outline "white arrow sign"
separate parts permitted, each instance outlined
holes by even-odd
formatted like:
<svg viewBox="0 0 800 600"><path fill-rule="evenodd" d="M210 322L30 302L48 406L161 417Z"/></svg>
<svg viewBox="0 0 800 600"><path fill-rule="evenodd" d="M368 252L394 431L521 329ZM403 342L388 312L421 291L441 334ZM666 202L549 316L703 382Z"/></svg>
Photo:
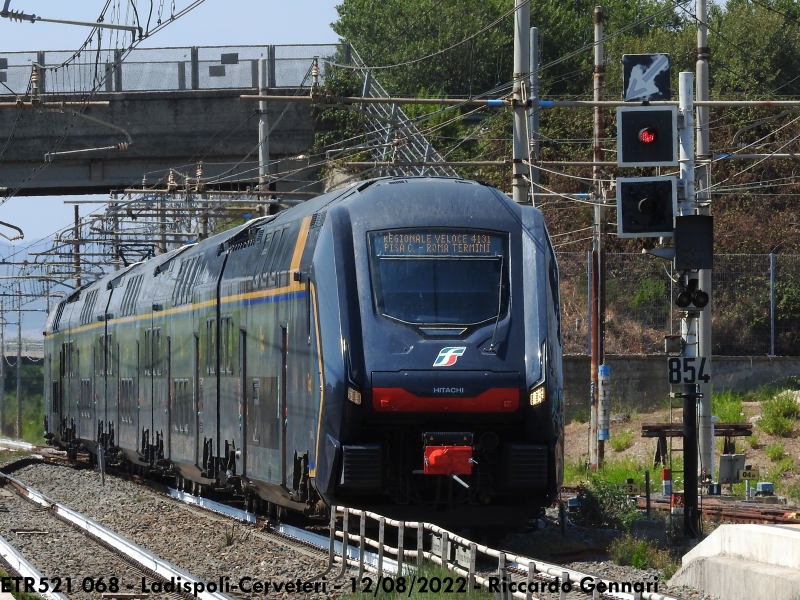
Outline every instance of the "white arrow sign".
<svg viewBox="0 0 800 600"><path fill-rule="evenodd" d="M628 101L642 98L646 99L658 94L660 90L654 83L655 77L660 73L668 69L670 65L669 55L659 54L654 56L652 64L647 68L642 65L634 65L632 68L627 89L625 93L625 100Z"/></svg>

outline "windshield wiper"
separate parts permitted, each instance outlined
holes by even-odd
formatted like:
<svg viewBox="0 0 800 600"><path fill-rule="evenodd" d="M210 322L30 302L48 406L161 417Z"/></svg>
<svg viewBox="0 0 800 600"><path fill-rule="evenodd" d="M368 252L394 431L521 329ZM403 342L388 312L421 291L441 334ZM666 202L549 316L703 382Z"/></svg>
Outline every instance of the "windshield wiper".
<svg viewBox="0 0 800 600"><path fill-rule="evenodd" d="M500 274L498 282L498 299L496 320L490 345L483 350L486 352L496 353L496 346L497 348L496 337L501 316L502 300L503 276L503 262L504 258L501 254L500 261Z"/></svg>

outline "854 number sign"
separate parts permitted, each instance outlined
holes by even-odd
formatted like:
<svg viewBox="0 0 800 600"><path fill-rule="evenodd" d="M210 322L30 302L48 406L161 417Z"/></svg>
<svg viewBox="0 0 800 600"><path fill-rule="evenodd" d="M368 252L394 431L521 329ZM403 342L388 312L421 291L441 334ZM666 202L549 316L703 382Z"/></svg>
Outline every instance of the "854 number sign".
<svg viewBox="0 0 800 600"><path fill-rule="evenodd" d="M700 382L710 382L710 376L706 373L707 357L672 357L668 359L669 384L694 384Z"/></svg>

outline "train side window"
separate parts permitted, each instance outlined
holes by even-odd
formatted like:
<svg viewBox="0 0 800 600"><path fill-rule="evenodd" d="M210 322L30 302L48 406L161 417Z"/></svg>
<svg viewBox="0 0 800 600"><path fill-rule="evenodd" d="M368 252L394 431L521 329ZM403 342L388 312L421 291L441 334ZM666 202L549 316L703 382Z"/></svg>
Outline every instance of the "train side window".
<svg viewBox="0 0 800 600"><path fill-rule="evenodd" d="M205 347L206 369L206 373L213 376L216 372L216 319L208 319L206 325L206 342Z"/></svg>
<svg viewBox="0 0 800 600"><path fill-rule="evenodd" d="M80 397L81 417L91 417L90 412L93 406L92 383L92 379L81 379L80 388Z"/></svg>
<svg viewBox="0 0 800 600"><path fill-rule="evenodd" d="M266 284L266 267L271 257L270 253L270 247L274 237L274 232L271 231L266 233L266 237L264 241L263 247L254 279L254 284L257 286L262 286Z"/></svg>
<svg viewBox="0 0 800 600"><path fill-rule="evenodd" d="M262 437L261 426L260 383L260 379L254 378L252 382L252 392L250 398L250 406L248 410L247 420L248 426L251 432L251 442L256 445L260 445L261 435Z"/></svg>
<svg viewBox="0 0 800 600"><path fill-rule="evenodd" d="M157 377L162 376L163 355L162 336L162 328L153 328L153 375Z"/></svg>
<svg viewBox="0 0 800 600"><path fill-rule="evenodd" d="M283 246L281 250L280 257L275 265L274 264L273 270L280 273L280 276L276 277L276 286L282 287L283 286L289 285L289 277L288 270L290 269L292 256L295 248L295 244L291 243L297 239L289 235L285 235L282 240Z"/></svg>
<svg viewBox="0 0 800 600"><path fill-rule="evenodd" d="M152 329L145 329L144 349L143 364L145 375L149 376L152 375Z"/></svg>
<svg viewBox="0 0 800 600"><path fill-rule="evenodd" d="M60 382L57 380L52 380L52 399L51 406L53 414L61 414L61 393Z"/></svg>
<svg viewBox="0 0 800 600"><path fill-rule="evenodd" d="M284 238L285 228L275 233L272 246L270 250L271 255L265 263L265 273L268 273L267 285L271 287L277 285L276 276L275 272L277 268L278 262L277 258L281 253Z"/></svg>
<svg viewBox="0 0 800 600"><path fill-rule="evenodd" d="M134 384L132 378L124 378L120 380L120 418L123 423L132 424L134 419L135 411Z"/></svg>
<svg viewBox="0 0 800 600"><path fill-rule="evenodd" d="M192 413L190 387L190 379L174 379L173 381L172 426L173 430L178 433L185 434L189 434L192 429Z"/></svg>
<svg viewBox="0 0 800 600"><path fill-rule="evenodd" d="M135 307L142 281L143 275L139 275L128 279L122 301L121 306L121 316L123 317L133 315L135 312Z"/></svg>
<svg viewBox="0 0 800 600"><path fill-rule="evenodd" d="M234 349L236 345L235 332L234 325L232 317L223 317L220 321L220 368L221 374L233 374L234 353Z"/></svg>

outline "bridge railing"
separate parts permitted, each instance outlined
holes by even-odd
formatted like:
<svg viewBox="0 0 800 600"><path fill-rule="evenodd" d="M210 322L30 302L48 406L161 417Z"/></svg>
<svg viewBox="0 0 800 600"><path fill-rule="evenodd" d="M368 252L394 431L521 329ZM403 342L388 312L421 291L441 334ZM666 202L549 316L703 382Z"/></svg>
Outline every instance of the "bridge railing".
<svg viewBox="0 0 800 600"><path fill-rule="evenodd" d="M10 91L18 95L25 94L29 84L33 62L45 67L40 73L40 89L42 93L67 94L88 93L95 89L110 92L227 89L249 89L258 87L258 59L268 60L269 87L298 87L311 82L306 78L314 57L327 58L337 54L340 45L332 44L313 45L285 45L190 47L135 49L124 56L119 52L109 60L96 61L93 53L89 50L76 57L74 52L61 51L0 53L0 80L9 89L0 89L0 94Z"/></svg>

